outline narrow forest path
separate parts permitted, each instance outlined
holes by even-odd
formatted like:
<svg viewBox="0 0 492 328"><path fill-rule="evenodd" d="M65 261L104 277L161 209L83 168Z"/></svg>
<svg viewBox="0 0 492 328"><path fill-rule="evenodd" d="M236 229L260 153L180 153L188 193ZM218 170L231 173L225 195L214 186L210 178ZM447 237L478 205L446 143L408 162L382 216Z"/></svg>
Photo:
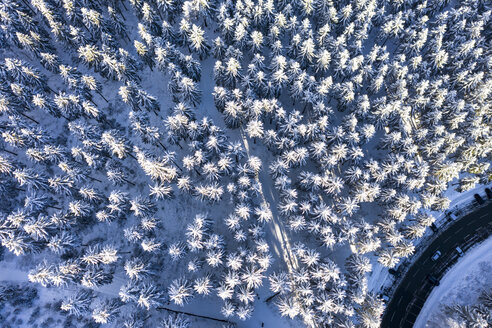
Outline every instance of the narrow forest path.
<svg viewBox="0 0 492 328"><path fill-rule="evenodd" d="M277 209L278 199L277 191L275 190L273 180L267 171L269 167L263 166L259 173L255 177L256 182L260 185L260 194L264 203L266 203L272 212L272 220L266 223L265 226L269 244L273 249L277 256L282 259L290 273L298 268L297 258L293 255L291 238L290 234L287 230L284 223L279 214ZM258 154L253 154L249 144L248 139L241 127L240 132L241 138L247 153L248 157L254 155L261 159L263 158ZM261 165L265 164L264 158Z"/></svg>

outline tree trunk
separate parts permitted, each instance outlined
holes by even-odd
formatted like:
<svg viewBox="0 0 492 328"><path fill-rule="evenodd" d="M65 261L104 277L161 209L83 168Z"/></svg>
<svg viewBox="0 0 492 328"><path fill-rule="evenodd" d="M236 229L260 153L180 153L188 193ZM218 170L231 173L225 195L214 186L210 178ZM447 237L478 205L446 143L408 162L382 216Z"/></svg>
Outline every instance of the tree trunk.
<svg viewBox="0 0 492 328"><path fill-rule="evenodd" d="M0 149L0 151L4 151L13 155L18 156L17 154L6 149Z"/></svg>
<svg viewBox="0 0 492 328"><path fill-rule="evenodd" d="M108 103L110 102L103 96L101 91L96 90L97 93Z"/></svg>
<svg viewBox="0 0 492 328"><path fill-rule="evenodd" d="M385 39L385 40L381 46L382 47L385 45L389 38L389 34Z"/></svg>
<svg viewBox="0 0 492 328"><path fill-rule="evenodd" d="M36 11L30 6L26 0L22 0L22 1L26 7L27 7L31 10L34 15L36 14Z"/></svg>
<svg viewBox="0 0 492 328"><path fill-rule="evenodd" d="M183 171L181 167L177 164L175 160L171 160L172 163L177 167L178 167L178 169L182 172Z"/></svg>
<svg viewBox="0 0 492 328"><path fill-rule="evenodd" d="M32 118L20 111L17 111L17 113L26 118L34 122L39 125L39 122Z"/></svg>
<svg viewBox="0 0 492 328"><path fill-rule="evenodd" d="M131 40L129 36L126 31L123 31L123 32L125 36L128 40L129 43L131 43Z"/></svg>
<svg viewBox="0 0 492 328"><path fill-rule="evenodd" d="M87 177L93 181L97 181L101 183L102 183L102 181L96 178L94 178L88 175L85 176Z"/></svg>
<svg viewBox="0 0 492 328"><path fill-rule="evenodd" d="M97 104L92 100L92 96L89 98L87 98L93 105L97 107Z"/></svg>
<svg viewBox="0 0 492 328"><path fill-rule="evenodd" d="M122 178L125 182L132 185L133 186L137 185L136 184L130 181L125 178Z"/></svg>
<svg viewBox="0 0 492 328"><path fill-rule="evenodd" d="M269 302L278 295L281 293L279 292L276 293L266 299L265 302L267 303Z"/></svg>
<svg viewBox="0 0 492 328"><path fill-rule="evenodd" d="M159 145L165 150L167 150L167 148L158 140Z"/></svg>

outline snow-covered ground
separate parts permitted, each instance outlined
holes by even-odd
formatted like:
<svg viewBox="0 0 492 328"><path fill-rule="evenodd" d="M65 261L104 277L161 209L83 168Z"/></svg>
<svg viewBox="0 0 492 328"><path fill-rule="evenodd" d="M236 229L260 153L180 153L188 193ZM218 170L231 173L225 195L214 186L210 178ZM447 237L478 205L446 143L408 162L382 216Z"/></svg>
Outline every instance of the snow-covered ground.
<svg viewBox="0 0 492 328"><path fill-rule="evenodd" d="M422 309L414 325L415 328L420 328L424 327L433 328L448 327L444 311L444 306L452 304L469 305L474 304L484 287L488 287L492 286L492 236L471 250L450 269L441 280L440 285L433 289Z"/></svg>

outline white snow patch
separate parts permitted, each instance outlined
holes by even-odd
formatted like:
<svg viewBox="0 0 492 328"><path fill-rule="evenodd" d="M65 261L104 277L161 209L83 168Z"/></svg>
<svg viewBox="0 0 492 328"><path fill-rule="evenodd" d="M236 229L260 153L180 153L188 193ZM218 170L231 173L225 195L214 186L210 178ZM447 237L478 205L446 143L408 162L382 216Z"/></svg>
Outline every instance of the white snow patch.
<svg viewBox="0 0 492 328"><path fill-rule="evenodd" d="M442 327L446 327L446 317L443 312L444 306L454 303L465 305L474 303L480 294L483 287L492 285L492 236L470 251L453 266L442 278L439 286L433 289L422 309L414 325L414 328L429 327L437 328Z"/></svg>

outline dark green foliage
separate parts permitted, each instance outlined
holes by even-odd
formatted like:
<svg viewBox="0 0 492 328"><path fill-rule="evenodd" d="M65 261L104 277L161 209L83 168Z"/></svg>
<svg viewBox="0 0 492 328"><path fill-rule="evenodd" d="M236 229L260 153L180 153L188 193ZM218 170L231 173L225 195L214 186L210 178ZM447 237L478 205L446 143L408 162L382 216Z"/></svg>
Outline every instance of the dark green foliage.
<svg viewBox="0 0 492 328"><path fill-rule="evenodd" d="M37 289L29 285L23 285L9 284L7 283L0 287L0 302L4 302L11 305L11 306L16 307L21 305L26 307L30 307L37 298L38 294Z"/></svg>

